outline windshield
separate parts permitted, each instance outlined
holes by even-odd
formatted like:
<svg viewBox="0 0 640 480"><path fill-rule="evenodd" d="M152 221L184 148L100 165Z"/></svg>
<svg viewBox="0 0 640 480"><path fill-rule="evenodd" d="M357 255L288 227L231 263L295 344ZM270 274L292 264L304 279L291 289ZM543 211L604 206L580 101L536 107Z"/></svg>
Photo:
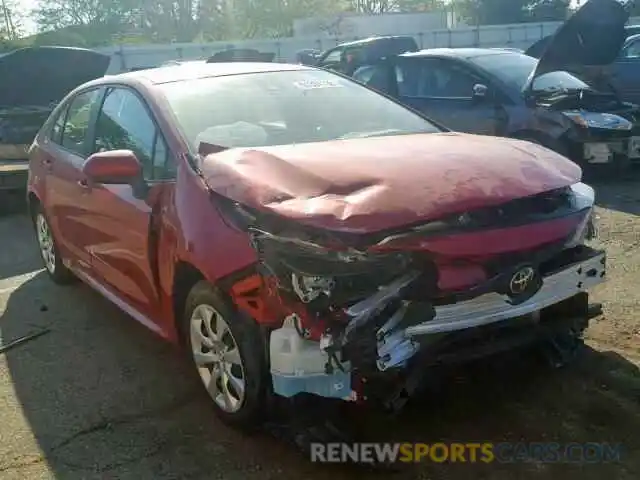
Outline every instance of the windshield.
<svg viewBox="0 0 640 480"><path fill-rule="evenodd" d="M502 54L483 55L471 58L470 61L492 74L505 83L520 90L524 88L529 77L535 68L538 60L523 54L506 52ZM587 84L569 73L565 71L555 71L538 76L532 84L532 90L543 92L552 92L564 90L573 90L590 88Z"/></svg>
<svg viewBox="0 0 640 480"><path fill-rule="evenodd" d="M439 132L439 128L407 109L357 83L323 70L295 70L202 78L159 85L171 107L181 129L196 152L201 142L229 148L240 147L244 148L325 141L339 139L388 135Z"/></svg>

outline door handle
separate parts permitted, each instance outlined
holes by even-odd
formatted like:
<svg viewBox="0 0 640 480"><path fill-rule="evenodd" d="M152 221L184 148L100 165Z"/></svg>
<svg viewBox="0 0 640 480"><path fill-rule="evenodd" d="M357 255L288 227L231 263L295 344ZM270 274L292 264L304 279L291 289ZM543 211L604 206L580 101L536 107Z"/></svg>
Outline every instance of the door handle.
<svg viewBox="0 0 640 480"><path fill-rule="evenodd" d="M88 179L81 179L77 181L77 185L84 190L90 190L91 188Z"/></svg>
<svg viewBox="0 0 640 480"><path fill-rule="evenodd" d="M52 159L48 158L44 158L46 159L43 159L43 165L46 170L51 171L53 167L53 163Z"/></svg>

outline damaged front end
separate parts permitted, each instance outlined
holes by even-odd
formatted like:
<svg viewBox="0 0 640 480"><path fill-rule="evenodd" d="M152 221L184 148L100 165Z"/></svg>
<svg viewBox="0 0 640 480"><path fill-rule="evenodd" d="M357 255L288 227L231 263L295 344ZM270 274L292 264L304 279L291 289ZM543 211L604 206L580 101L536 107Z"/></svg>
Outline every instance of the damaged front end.
<svg viewBox="0 0 640 480"><path fill-rule="evenodd" d="M268 355L275 394L288 397L303 393L354 401L372 401L397 410L429 374L429 366L473 359L546 338L554 346L555 363L578 342L593 312L589 307L586 290L605 280L605 253L587 245L595 235L593 190L581 182L570 186L396 230L379 233L357 234L317 229L216 196L225 218L247 233L260 261L255 272L232 286L233 300L261 323L271 326Z"/></svg>
<svg viewBox="0 0 640 480"><path fill-rule="evenodd" d="M590 89L579 89L571 91L562 91L554 93L538 94L535 98L536 106L558 113L571 122L572 128L567 131L565 140L569 150L567 153L569 157L580 164L605 164L616 163L623 166L632 161L640 158L640 108L636 105L623 102L614 94L601 92Z"/></svg>

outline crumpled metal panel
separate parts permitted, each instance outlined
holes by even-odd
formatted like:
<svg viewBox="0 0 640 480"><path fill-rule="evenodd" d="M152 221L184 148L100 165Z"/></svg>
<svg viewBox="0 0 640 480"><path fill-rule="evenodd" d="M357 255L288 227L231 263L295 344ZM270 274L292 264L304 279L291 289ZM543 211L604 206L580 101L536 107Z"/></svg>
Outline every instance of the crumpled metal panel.
<svg viewBox="0 0 640 480"><path fill-rule="evenodd" d="M499 204L512 200L571 185L579 181L582 173L578 166L561 155L538 145L523 141L457 133L439 133L358 139L247 149L232 149L207 156L202 163L203 174L209 187L219 194L245 205L267 211L317 227L344 232L367 233L440 218L446 215Z"/></svg>

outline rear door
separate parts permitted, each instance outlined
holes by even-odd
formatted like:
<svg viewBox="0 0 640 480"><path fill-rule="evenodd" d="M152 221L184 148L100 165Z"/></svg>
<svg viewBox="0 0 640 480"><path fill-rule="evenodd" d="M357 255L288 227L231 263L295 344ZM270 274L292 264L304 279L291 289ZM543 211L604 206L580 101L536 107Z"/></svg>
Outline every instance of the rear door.
<svg viewBox="0 0 640 480"><path fill-rule="evenodd" d="M148 189L143 195L137 194L130 185L93 185L88 193L91 223L87 225L87 232L91 241L87 247L91 257L93 277L147 318L157 318L159 297L157 260L159 224L163 202L172 194L176 172L174 158L169 152L166 142L147 103L139 93L128 87L121 86L108 89L97 118L92 152L126 149L134 152L142 165L145 179Z"/></svg>
<svg viewBox="0 0 640 480"><path fill-rule="evenodd" d="M396 70L398 90L397 94L400 101L432 118L452 130L471 133L493 135L497 133L500 120L495 102L490 101L478 101L473 98L474 85L481 84L490 87L489 81L457 61L438 58L398 57Z"/></svg>
<svg viewBox="0 0 640 480"><path fill-rule="evenodd" d="M87 217L85 190L82 185L84 177L81 170L89 151L89 141L91 137L91 129L103 90L97 88L81 91L68 100L53 123L51 131L45 137L37 154L36 162L40 163L40 171L44 172L44 204L58 243L64 257L88 267L89 260L84 243L87 239L83 234Z"/></svg>

